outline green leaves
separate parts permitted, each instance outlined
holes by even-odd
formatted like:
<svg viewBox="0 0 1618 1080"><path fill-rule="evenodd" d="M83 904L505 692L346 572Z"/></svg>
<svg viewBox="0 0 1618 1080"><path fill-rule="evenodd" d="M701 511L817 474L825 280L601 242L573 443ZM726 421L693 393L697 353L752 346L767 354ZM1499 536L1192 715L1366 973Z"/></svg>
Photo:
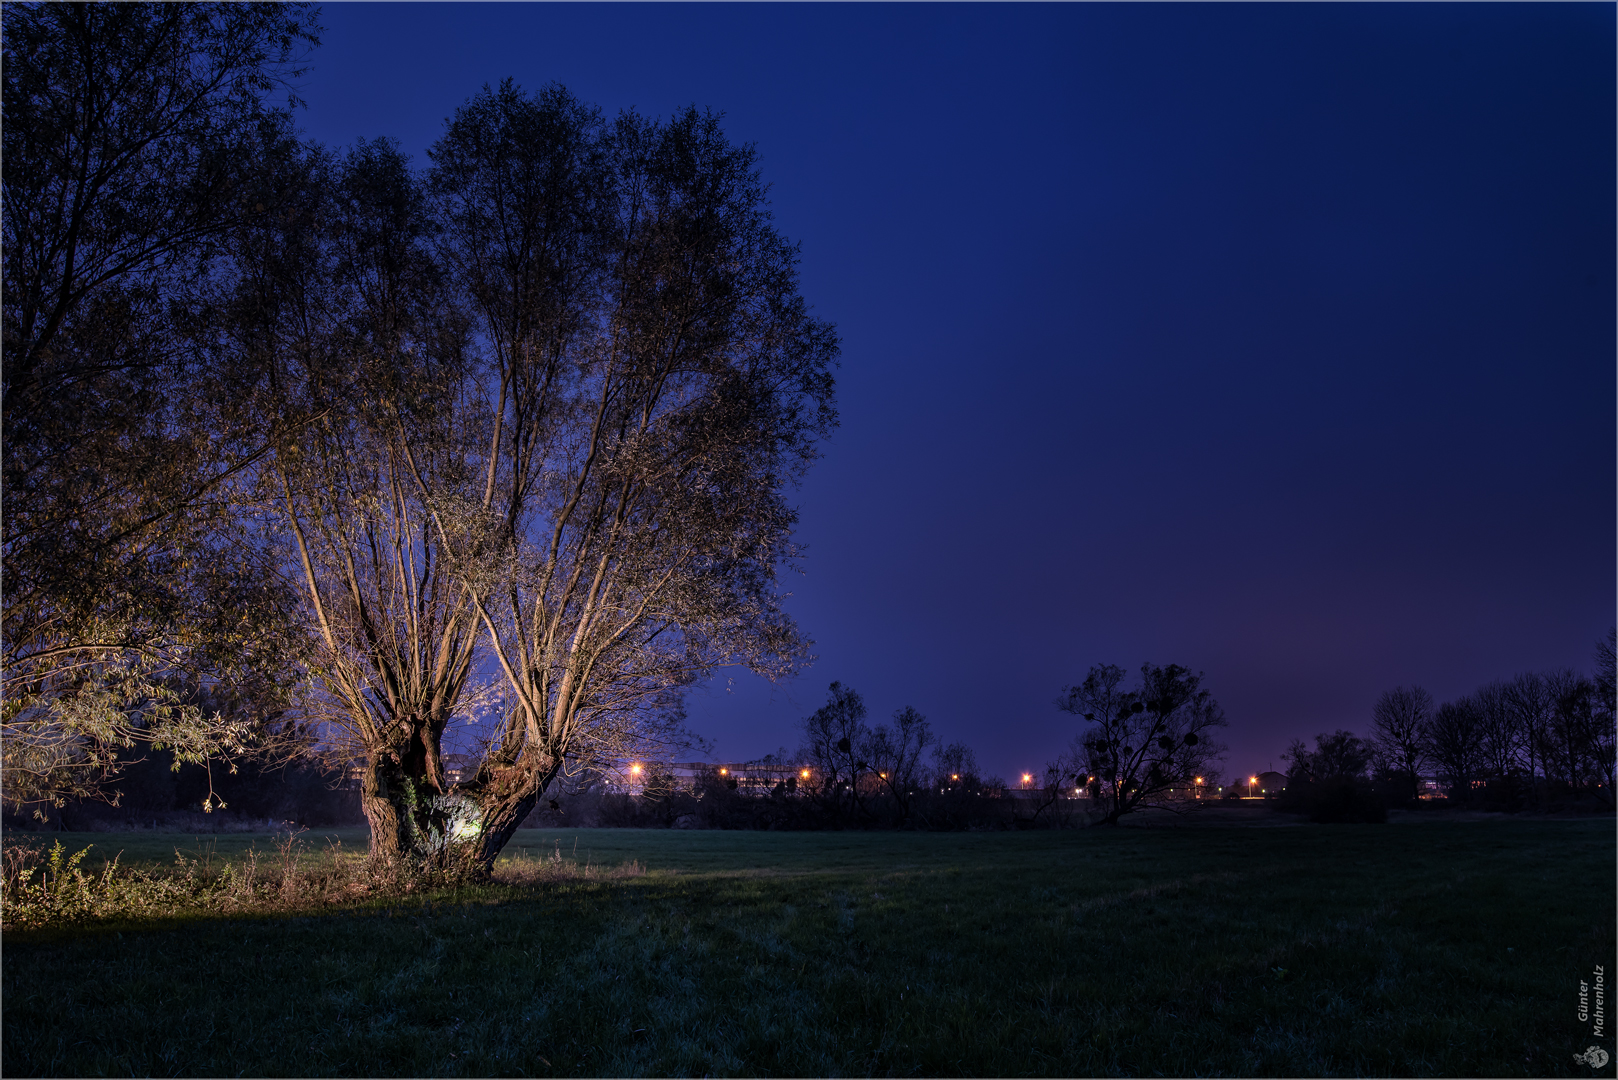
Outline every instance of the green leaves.
<svg viewBox="0 0 1618 1080"><path fill-rule="evenodd" d="M264 96L299 75L301 51L316 40L313 13L303 5L21 5L4 8L4 338L0 358L4 386L3 533L7 577L3 613L5 797L12 805L96 793L115 770L114 750L151 739L153 731L188 757L240 748L235 726L218 722L193 698L203 685L253 685L255 698L272 709L298 651L280 620L283 596L263 557L263 537L241 505L242 480L263 454L266 435L238 373L213 363L192 334L207 317L200 283L211 273L220 236L246 213L248 168L285 127Z"/></svg>

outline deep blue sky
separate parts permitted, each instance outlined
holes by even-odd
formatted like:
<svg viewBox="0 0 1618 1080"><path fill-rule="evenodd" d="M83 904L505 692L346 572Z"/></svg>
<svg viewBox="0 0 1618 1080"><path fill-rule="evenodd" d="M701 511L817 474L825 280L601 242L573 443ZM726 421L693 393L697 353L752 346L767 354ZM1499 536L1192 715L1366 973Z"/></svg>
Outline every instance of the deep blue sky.
<svg viewBox="0 0 1618 1080"><path fill-rule="evenodd" d="M1228 775L1276 764L1289 739L1343 726L1364 733L1378 692L1417 681L1443 700L1522 669L1589 664L1615 609L1614 5L649 6L328 4L301 120L310 136L332 144L391 134L422 164L446 117L486 82L561 83L601 108L664 115L690 102L724 112L731 138L756 144L779 228L802 245L803 293L842 332L841 426L799 496L805 571L789 607L817 644L818 663L792 682L773 687L742 672L689 696L690 724L730 760L798 744L798 724L836 678L861 690L876 720L909 703L1007 777L1060 753L1076 732L1052 699L1094 663L1178 662L1201 670L1230 717Z"/></svg>

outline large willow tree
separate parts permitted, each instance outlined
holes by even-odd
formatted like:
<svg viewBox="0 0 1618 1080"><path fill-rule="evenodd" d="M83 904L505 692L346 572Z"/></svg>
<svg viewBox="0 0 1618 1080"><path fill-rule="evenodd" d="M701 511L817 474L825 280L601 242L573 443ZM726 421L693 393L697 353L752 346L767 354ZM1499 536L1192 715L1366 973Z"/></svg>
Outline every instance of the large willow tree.
<svg viewBox="0 0 1618 1080"><path fill-rule="evenodd" d="M231 269L216 297L220 331L215 347L238 369L255 373L255 398L281 434L274 456L255 472L267 527L278 532L286 574L304 599L304 626L312 644L303 708L324 726L329 749L345 767L361 764L362 799L378 859L419 863L448 856L456 805L442 768L440 743L446 726L467 707L478 628L465 588L450 577L428 499L463 500L477 491L479 430L489 417L459 310L429 243L433 231L420 182L394 144L367 142L340 156L284 139L263 161L252 194L256 211L230 238Z"/></svg>
<svg viewBox="0 0 1618 1080"><path fill-rule="evenodd" d="M529 97L507 82L458 110L421 178L386 144L367 145L339 160L305 148L265 174L264 216L238 234L228 345L266 375L262 393L289 436L261 477L279 518L319 652L311 667L316 702L359 767L376 856L418 865L454 859L488 866L551 783L565 771L611 768L677 738L680 689L722 664L778 675L804 657L804 644L781 608L778 574L793 556L790 491L834 421L831 373L838 347L832 328L810 316L797 288L795 249L772 229L752 150L729 144L715 117L690 110L661 123L627 113L610 124L558 86ZM441 762L445 730L480 702L491 703L474 774L455 784Z"/></svg>
<svg viewBox="0 0 1618 1080"><path fill-rule="evenodd" d="M489 360L492 412L481 499L474 508L449 498L435 501L435 521L453 572L474 607L508 691L507 708L464 797L475 803L477 857L489 863L553 779L569 766L613 763L664 731L672 692L720 665L741 664L761 673L778 674L802 658L804 643L780 605L777 571L792 558L795 512L785 498L834 422L831 371L839 348L831 326L812 317L798 291L796 249L773 229L752 149L729 144L715 116L690 109L660 123L627 112L609 126L558 86L528 98L508 82L462 107L433 151L432 184L445 254L468 301Z"/></svg>

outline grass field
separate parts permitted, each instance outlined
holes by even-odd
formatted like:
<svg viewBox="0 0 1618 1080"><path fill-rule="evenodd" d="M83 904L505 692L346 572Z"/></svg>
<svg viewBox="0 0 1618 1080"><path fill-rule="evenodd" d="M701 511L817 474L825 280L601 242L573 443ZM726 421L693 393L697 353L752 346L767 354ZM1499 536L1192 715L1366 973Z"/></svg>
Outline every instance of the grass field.
<svg viewBox="0 0 1618 1080"><path fill-rule="evenodd" d="M1593 1075L1571 1056L1595 1041L1575 1015L1580 979L1614 967L1615 849L1612 819L1270 828L1216 827L968 834L523 831L511 845L501 884L275 918L201 918L165 924L5 934L0 1069L6 1075L1213 1075ZM172 863L174 847L205 856L210 838L125 833L67 838L124 851L123 862ZM212 859L268 848L270 837L220 835ZM346 851L363 849L362 831L337 833Z"/></svg>

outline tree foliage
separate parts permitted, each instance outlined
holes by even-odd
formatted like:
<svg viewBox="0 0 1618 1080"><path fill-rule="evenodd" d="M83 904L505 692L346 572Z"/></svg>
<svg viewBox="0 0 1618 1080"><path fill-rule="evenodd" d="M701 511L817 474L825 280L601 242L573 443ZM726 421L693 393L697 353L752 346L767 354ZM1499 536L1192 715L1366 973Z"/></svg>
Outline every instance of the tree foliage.
<svg viewBox="0 0 1618 1080"><path fill-rule="evenodd" d="M437 261L423 184L393 143L378 139L339 155L296 144L265 160L257 197L267 212L242 223L230 242L231 272L215 300L221 323L220 348L241 368L257 373L262 406L280 421L274 455L258 473L260 501L273 509L289 570L302 595L304 621L315 643L305 710L326 722L329 749L343 765L363 762L362 793L378 858L447 858L450 837L461 816L442 765L441 738L450 718L476 704L469 692L478 629L463 587L451 575L425 485L444 499L472 498L479 489L476 464L482 393L468 350L466 326Z"/></svg>
<svg viewBox="0 0 1618 1080"><path fill-rule="evenodd" d="M318 28L302 5L52 5L5 8L5 737L8 799L83 793L131 740L159 741L187 760L257 738L253 717L203 711L201 690L280 707L294 678L309 674L304 714L327 723L331 751L359 769L380 855L418 860L456 851L486 866L556 775L612 768L622 756L679 739L679 689L723 663L778 676L806 657L806 643L780 608L779 574L793 560L791 490L832 426L836 335L798 295L795 248L772 228L753 149L728 142L716 116L690 109L662 121L625 113L610 121L556 85L529 96L509 82L476 96L452 118L423 175L385 140L336 154L303 142L271 94L290 85ZM446 725L491 706L475 776L453 784L440 759Z"/></svg>
<svg viewBox="0 0 1618 1080"><path fill-rule="evenodd" d="M479 857L488 862L563 768L595 767L676 735L677 690L720 665L738 664L774 677L805 658L805 644L780 606L778 573L797 553L790 536L797 516L785 499L835 422L831 373L839 347L832 327L812 317L797 288L796 249L772 228L753 150L729 143L715 115L688 108L663 122L624 112L611 123L556 85L529 97L508 81L459 109L433 151L432 189L445 259L472 312L474 332L487 359L488 436L481 499L470 506L420 479L452 572L475 610L504 681L507 704L466 794L478 804Z"/></svg>
<svg viewBox="0 0 1618 1080"><path fill-rule="evenodd" d="M795 251L771 229L751 150L729 145L715 117L689 110L664 123L625 114L610 125L559 86L529 97L509 82L475 97L451 119L426 175L416 175L391 143L364 143L341 159L309 147L279 157L262 180L268 215L245 223L234 238L227 349L256 374L285 434L262 475L284 531L320 653L312 672L342 751L357 764L377 857L418 862L456 858L487 867L551 782L563 772L609 774L631 756L665 757L681 737L678 690L723 663L781 675L804 656L804 644L780 607L777 574L792 557L793 512L784 499L830 427L835 334L811 316L796 291ZM445 729L489 704L473 775L452 782L441 764Z"/></svg>
<svg viewBox="0 0 1618 1080"><path fill-rule="evenodd" d="M117 750L143 741L173 748L183 761L241 748L255 737L254 717L205 712L197 690L218 686L242 704L273 699L297 649L281 630L284 603L236 487L269 445L261 419L243 406L235 371L214 367L195 346L201 294L221 235L245 214L243 179L268 130L284 122L268 99L301 73L299 59L318 31L311 10L301 5L12 4L4 7L3 178L4 291L0 394L3 399L5 592L3 622L5 793L13 805L97 793L116 766Z"/></svg>
<svg viewBox="0 0 1618 1080"><path fill-rule="evenodd" d="M1282 758L1289 762L1289 786L1313 782L1341 780L1346 781L1365 780L1374 756L1373 748L1353 733L1340 729L1334 732L1317 734L1314 751L1309 750L1303 741L1295 739Z"/></svg>

